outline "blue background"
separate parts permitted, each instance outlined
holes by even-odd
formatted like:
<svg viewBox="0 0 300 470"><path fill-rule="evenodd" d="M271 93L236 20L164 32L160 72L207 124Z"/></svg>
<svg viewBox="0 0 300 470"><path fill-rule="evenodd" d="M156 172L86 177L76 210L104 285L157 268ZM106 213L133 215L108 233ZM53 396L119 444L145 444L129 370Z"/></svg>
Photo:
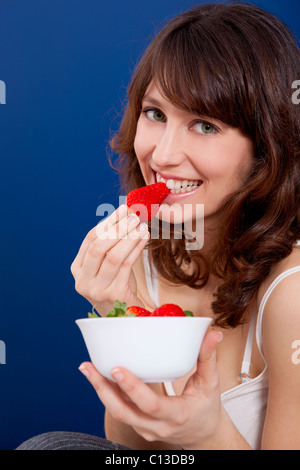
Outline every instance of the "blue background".
<svg viewBox="0 0 300 470"><path fill-rule="evenodd" d="M75 319L86 316L91 306L75 292L70 266L86 233L101 220L96 215L97 207L104 202L119 206L118 176L109 166L106 148L111 135L118 127L129 80L135 64L157 28L168 18L202 2L182 0L153 0L149 2L138 0L0 0L0 79L6 83L6 105L0 106L1 216L0 340L6 342L6 365L0 365L0 449L13 449L23 441L39 433L55 430L79 431L103 436L103 408L90 384L76 369L88 355ZM300 37L299 0L266 0L254 2L280 17Z"/></svg>

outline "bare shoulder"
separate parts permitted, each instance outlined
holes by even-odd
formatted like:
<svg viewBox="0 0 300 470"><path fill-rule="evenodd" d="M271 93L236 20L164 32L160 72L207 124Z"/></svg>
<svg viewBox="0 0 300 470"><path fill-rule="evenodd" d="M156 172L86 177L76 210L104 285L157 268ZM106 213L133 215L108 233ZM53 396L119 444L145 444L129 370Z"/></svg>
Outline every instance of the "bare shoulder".
<svg viewBox="0 0 300 470"><path fill-rule="evenodd" d="M271 374L274 372L274 376L279 373L282 377L292 374L293 366L291 361L292 349L292 345L296 339L300 339L300 270L292 273L280 281L276 286L270 295L266 303L263 315L263 349ZM285 259L276 265L264 283L259 294L258 303L269 286L282 273L290 269L300 265L300 248L298 247ZM300 368L297 374L300 387Z"/></svg>
<svg viewBox="0 0 300 470"><path fill-rule="evenodd" d="M259 305L264 295L271 284L276 278L284 272L290 269L300 265L300 246L295 246L295 247L291 254L287 257L275 265L271 270L269 275L261 285L258 292L258 303ZM292 275L288 282L292 280L293 276Z"/></svg>
<svg viewBox="0 0 300 470"><path fill-rule="evenodd" d="M300 270L292 273L280 281L273 290L266 304L263 318L265 323L269 322L274 322L278 316L282 319L287 319L296 314L300 321ZM272 269L270 274L260 287L258 295L258 305L259 305L264 294L275 279L286 271L292 268L300 267L300 247L295 247L291 254L283 260L276 264Z"/></svg>
<svg viewBox="0 0 300 470"><path fill-rule="evenodd" d="M293 361L295 344L299 345L300 335L300 271L296 271L279 282L272 292L265 306L262 325L263 353L268 366L269 374L269 389L268 410L264 431L263 448L299 448L300 442L300 410L298 405L300 398L300 366ZM300 249L296 248L289 256L276 265L264 283L259 294L260 299L274 279L285 271L300 265Z"/></svg>

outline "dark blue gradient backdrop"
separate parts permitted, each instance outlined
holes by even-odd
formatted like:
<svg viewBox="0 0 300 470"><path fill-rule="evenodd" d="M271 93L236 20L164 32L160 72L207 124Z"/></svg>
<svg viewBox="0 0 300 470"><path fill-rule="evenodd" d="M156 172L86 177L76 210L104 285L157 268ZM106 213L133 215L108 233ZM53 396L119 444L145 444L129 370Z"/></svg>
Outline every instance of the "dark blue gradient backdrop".
<svg viewBox="0 0 300 470"><path fill-rule="evenodd" d="M89 358L75 319L87 316L90 305L75 292L70 266L86 233L99 221L95 211L100 204L109 203L117 208L119 200L118 176L108 164L107 147L111 135L118 127L129 80L135 64L156 30L169 18L202 2L182 0L153 0L149 2L138 0L0 0L0 79L6 83L6 104L0 106L1 226L0 339L6 346L6 364L0 364L0 449L13 449L24 440L43 432L54 430L80 431L103 436L103 407L90 385L77 369L81 362ZM255 3L278 15L299 36L299 3L294 0L263 0Z"/></svg>

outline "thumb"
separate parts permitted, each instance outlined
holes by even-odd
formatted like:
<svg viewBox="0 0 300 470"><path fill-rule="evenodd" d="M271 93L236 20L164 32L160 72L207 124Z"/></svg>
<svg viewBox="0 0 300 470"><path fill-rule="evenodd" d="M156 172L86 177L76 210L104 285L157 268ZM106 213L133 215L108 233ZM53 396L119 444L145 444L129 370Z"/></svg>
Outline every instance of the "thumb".
<svg viewBox="0 0 300 470"><path fill-rule="evenodd" d="M200 383L204 385L211 385L214 383L218 382L217 356L216 347L219 342L223 339L223 334L219 331L211 331L207 333L202 343L197 363L197 367L196 371L194 375L194 379L196 383Z"/></svg>

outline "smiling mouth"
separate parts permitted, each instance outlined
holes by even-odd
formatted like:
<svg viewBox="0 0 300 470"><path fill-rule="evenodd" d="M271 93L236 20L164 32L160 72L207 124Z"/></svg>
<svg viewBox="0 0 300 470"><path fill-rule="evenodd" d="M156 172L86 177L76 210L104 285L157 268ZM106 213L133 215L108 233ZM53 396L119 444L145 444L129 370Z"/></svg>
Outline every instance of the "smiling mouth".
<svg viewBox="0 0 300 470"><path fill-rule="evenodd" d="M167 179L163 178L160 174L156 173L155 172L155 176L156 182L165 182L167 186L170 190L170 193L175 194L179 194L188 193L198 188L203 182L202 180L185 180Z"/></svg>

